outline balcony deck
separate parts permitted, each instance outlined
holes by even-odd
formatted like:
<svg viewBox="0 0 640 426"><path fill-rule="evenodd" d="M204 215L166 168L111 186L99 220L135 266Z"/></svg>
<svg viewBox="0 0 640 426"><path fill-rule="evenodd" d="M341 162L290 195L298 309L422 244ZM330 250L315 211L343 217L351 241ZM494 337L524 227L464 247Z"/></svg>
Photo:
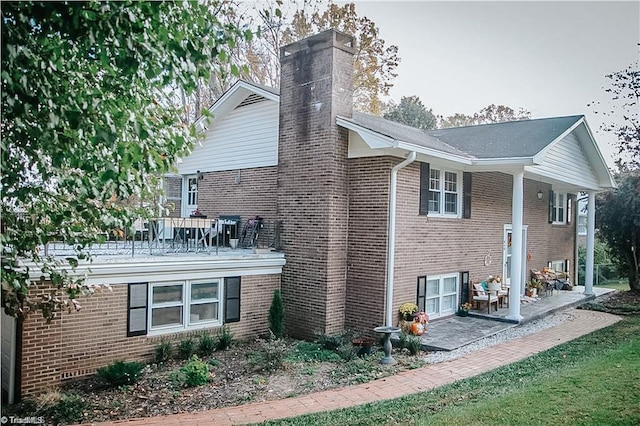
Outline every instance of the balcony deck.
<svg viewBox="0 0 640 426"><path fill-rule="evenodd" d="M137 221L135 234L129 235L123 232L110 239L105 236L104 241L94 244L86 250L93 258L100 258L100 262L123 260L127 258L135 258L139 261L143 258L170 256L187 257L209 255L222 256L226 258L236 258L273 253L279 246L279 222L272 222L248 220L242 228L239 221L220 219L192 218L154 218L145 222ZM77 253L73 246L64 242L52 242L41 248L41 253L58 257L74 257Z"/></svg>

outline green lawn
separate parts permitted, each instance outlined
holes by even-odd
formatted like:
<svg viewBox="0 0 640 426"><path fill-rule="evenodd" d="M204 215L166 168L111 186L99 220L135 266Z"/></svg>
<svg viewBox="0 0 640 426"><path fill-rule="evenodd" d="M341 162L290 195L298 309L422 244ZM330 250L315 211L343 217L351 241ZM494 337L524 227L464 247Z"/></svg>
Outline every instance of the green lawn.
<svg viewBox="0 0 640 426"><path fill-rule="evenodd" d="M614 290L623 291L627 291L630 289L628 280L624 280L616 281L612 281L598 285L598 287L616 289Z"/></svg>
<svg viewBox="0 0 640 426"><path fill-rule="evenodd" d="M412 396L341 410L270 422L266 424L302 425L514 425L640 425L640 316L629 316L617 324L518 362L475 377Z"/></svg>

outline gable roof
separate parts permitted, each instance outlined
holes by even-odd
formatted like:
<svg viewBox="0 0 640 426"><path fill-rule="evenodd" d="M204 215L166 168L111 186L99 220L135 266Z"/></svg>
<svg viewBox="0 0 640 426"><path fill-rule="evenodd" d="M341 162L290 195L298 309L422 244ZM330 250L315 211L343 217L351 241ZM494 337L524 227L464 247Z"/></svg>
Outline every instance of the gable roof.
<svg viewBox="0 0 640 426"><path fill-rule="evenodd" d="M527 158L533 158L550 144L575 126L584 117L580 115L516 121L432 130L424 130L401 124L379 117L354 111L352 118L347 120L357 125L395 140L409 143L472 159Z"/></svg>
<svg viewBox="0 0 640 426"><path fill-rule="evenodd" d="M583 118L582 114L573 116L515 121L426 131L427 135L438 139L476 158L501 158L534 157L579 122Z"/></svg>
<svg viewBox="0 0 640 426"><path fill-rule="evenodd" d="M516 121L426 131L397 123L380 117L354 112L352 118L338 117L337 124L354 132L373 150L381 150L380 154L401 156L413 150L426 161L431 157L460 164L467 170L504 170L523 167L528 178L545 179L561 187L565 185L572 190L583 189L600 189L616 186L613 179L583 116L579 115Z"/></svg>

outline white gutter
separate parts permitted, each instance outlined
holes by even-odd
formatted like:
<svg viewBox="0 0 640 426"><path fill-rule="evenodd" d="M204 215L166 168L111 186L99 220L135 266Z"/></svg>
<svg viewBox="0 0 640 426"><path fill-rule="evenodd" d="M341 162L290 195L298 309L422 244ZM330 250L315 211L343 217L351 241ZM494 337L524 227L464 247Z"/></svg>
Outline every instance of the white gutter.
<svg viewBox="0 0 640 426"><path fill-rule="evenodd" d="M386 326L390 327L393 326L392 308L393 308L394 262L395 258L395 232L396 210L396 199L397 175L398 171L416 160L417 153L413 151L408 154L408 158L391 169L390 189L388 235L387 275L386 313Z"/></svg>

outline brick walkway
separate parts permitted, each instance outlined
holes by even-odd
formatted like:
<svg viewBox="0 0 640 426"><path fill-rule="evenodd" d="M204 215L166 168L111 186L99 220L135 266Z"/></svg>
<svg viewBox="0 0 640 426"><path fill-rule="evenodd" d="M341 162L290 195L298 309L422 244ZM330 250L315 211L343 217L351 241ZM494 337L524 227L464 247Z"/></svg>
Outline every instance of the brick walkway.
<svg viewBox="0 0 640 426"><path fill-rule="evenodd" d="M509 364L618 322L621 318L606 313L584 310L572 310L572 319L561 324L524 337L508 341L483 349L444 363L434 364L363 384L325 391L289 399L262 402L198 412L118 421L101 425L217 425L236 425L297 416L304 414L332 410L354 406L370 402L395 398L420 391L424 391L483 373L501 366ZM483 359L484 363L470 362L479 357Z"/></svg>

